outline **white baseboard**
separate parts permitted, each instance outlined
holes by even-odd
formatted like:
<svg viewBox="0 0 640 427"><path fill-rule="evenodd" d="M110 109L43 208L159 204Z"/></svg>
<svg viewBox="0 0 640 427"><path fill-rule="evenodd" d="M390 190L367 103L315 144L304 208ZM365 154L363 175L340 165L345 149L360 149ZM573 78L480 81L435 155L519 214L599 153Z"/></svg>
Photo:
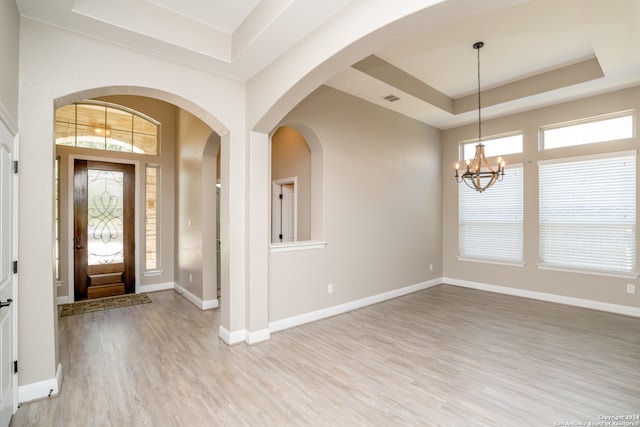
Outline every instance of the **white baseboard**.
<svg viewBox="0 0 640 427"><path fill-rule="evenodd" d="M246 331L245 336L245 342L250 345L256 344L260 342L266 341L270 339L270 330L268 328L260 330L251 332L252 331Z"/></svg>
<svg viewBox="0 0 640 427"><path fill-rule="evenodd" d="M250 345L256 344L270 339L270 329L264 329L256 331L251 332L244 329L238 331L230 332L220 325L219 330L219 336L226 344L231 345L237 344L243 342L245 342Z"/></svg>
<svg viewBox="0 0 640 427"><path fill-rule="evenodd" d="M412 293L438 285L442 283L442 278L437 278L432 280L386 292L357 300L334 306L275 321L269 323L269 332L275 332L336 315L344 313Z"/></svg>
<svg viewBox="0 0 640 427"><path fill-rule="evenodd" d="M18 400L20 404L40 399L58 395L62 384L62 367L59 363L57 370L56 377L51 379L25 385L18 387Z"/></svg>
<svg viewBox="0 0 640 427"><path fill-rule="evenodd" d="M137 288L137 293L143 293L161 291L174 289L175 283L173 282L166 282L168 283L163 283L147 285L139 285Z"/></svg>
<svg viewBox="0 0 640 427"><path fill-rule="evenodd" d="M204 301L193 294L183 287L176 283L175 282L174 287L175 291L184 297L189 301L202 310L214 309L219 307L219 303L217 299Z"/></svg>
<svg viewBox="0 0 640 427"><path fill-rule="evenodd" d="M515 296L568 305L626 315L640 317L640 308L602 302L578 298L540 292L487 284L453 278L443 277L442 282L446 284L492 292Z"/></svg>
<svg viewBox="0 0 640 427"><path fill-rule="evenodd" d="M69 296L60 296L62 297L57 297L57 305L68 304L69 302Z"/></svg>
<svg viewBox="0 0 640 427"><path fill-rule="evenodd" d="M231 332L226 329L221 325L219 328L219 336L227 345L233 345L245 341L246 335L246 330L242 330Z"/></svg>

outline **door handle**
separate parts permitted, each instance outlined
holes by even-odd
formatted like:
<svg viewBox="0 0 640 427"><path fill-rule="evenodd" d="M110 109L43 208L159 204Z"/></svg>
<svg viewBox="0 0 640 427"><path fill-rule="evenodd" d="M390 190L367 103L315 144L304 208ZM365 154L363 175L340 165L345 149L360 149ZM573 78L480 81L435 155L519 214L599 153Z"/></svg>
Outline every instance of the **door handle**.
<svg viewBox="0 0 640 427"><path fill-rule="evenodd" d="M79 250L83 248L84 247L80 245L76 245L75 248L77 250Z"/></svg>
<svg viewBox="0 0 640 427"><path fill-rule="evenodd" d="M2 307L6 307L10 306L13 301L12 299L8 299L4 302L0 302L0 308Z"/></svg>

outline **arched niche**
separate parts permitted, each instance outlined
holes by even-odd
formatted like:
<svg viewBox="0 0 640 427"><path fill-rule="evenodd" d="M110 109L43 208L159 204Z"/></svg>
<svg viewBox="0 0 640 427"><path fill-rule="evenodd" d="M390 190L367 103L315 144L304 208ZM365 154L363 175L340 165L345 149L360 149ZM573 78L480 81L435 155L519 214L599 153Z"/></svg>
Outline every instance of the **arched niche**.
<svg viewBox="0 0 640 427"><path fill-rule="evenodd" d="M304 124L297 122L284 122L278 126L271 136L271 142L277 141L280 134L286 134L288 138L294 139L298 137L304 141L308 147L310 154L309 164L310 168L309 174L310 180L308 185L309 191L308 203L309 203L308 213L309 219L308 232L302 232L298 241L324 241L323 187L323 149L320 140L314 131ZM272 173L272 182L274 177Z"/></svg>

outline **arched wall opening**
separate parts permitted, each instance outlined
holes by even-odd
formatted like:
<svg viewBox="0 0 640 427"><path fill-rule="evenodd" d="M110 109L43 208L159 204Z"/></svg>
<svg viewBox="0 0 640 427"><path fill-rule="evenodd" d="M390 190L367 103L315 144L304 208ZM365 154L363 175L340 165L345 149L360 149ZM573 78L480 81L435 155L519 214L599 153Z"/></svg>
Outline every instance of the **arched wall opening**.
<svg viewBox="0 0 640 427"><path fill-rule="evenodd" d="M216 185L220 176L220 155L222 138L210 125L227 132L210 113L201 118L166 99L199 111L194 105L166 92L142 88L111 87L80 92L54 100L57 107L87 99L96 99L127 107L159 119L161 123L158 156L148 156L56 146L57 161L62 165L63 199L61 245L66 272L64 279L70 286L58 287L58 302L73 301L73 244L73 208L68 195L73 193L73 181L68 159L74 157L98 158L110 162L134 162L136 166L136 292L142 292L178 288L184 296L201 309L215 308L219 306L219 295L223 282L219 266L223 261L218 251L220 236L220 191ZM144 247L145 171L150 164L157 168L160 193L158 226L161 239L159 246L161 262L156 270L147 271L142 263Z"/></svg>
<svg viewBox="0 0 640 427"><path fill-rule="evenodd" d="M298 219L298 241L323 241L323 152L322 145L316 133L304 124L296 122L289 122L280 124L271 136L271 182L296 176L298 188L298 207L297 211ZM274 210L271 208L272 224L274 223ZM276 203L276 196L272 194L272 203ZM271 235L274 236L273 225ZM272 237L272 243L277 242ZM308 152L304 151L306 146Z"/></svg>
<svg viewBox="0 0 640 427"><path fill-rule="evenodd" d="M141 265L142 257L136 257L136 292L141 292L176 288L193 303L202 309L219 307L218 289L229 286L228 275L221 274L221 265L229 263L229 259L217 251L221 233L220 226L225 227L225 221L220 221L220 194L216 185L220 176L222 140L219 131L228 138L229 131L214 117L196 105L178 96L162 91L140 87L122 87L118 86L82 91L59 98L53 102L56 107L88 99L100 99L138 110L154 111L164 111L165 126L161 128L159 155L155 158L132 155L128 156L139 165L137 175L144 174L146 164L153 163L160 167L160 184L164 196L159 202L164 228L160 237L164 242L162 255L162 268L147 273ZM137 180L137 211L144 208L144 175ZM136 220L136 241L141 242L144 225L141 220ZM183 246L189 247L189 257L181 257ZM97 152L98 156L110 158L109 152L103 153ZM170 111L163 110L161 103L169 107ZM116 154L115 159L128 157ZM138 218L144 212L136 212ZM97 155L89 152L89 156Z"/></svg>

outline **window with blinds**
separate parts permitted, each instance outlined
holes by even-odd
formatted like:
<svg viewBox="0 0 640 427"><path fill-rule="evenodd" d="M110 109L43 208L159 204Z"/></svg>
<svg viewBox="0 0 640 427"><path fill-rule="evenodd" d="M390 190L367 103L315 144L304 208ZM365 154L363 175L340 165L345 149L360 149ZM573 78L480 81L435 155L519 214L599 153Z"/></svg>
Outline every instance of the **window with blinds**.
<svg viewBox="0 0 640 427"><path fill-rule="evenodd" d="M603 154L601 155L539 162L539 230L540 236L539 261L541 266L607 273L636 273L636 151Z"/></svg>
<svg viewBox="0 0 640 427"><path fill-rule="evenodd" d="M464 185L459 185L459 258L463 259L502 263L523 264L523 165L512 165L507 167L503 180L494 184L488 191L480 193L471 189Z"/></svg>

